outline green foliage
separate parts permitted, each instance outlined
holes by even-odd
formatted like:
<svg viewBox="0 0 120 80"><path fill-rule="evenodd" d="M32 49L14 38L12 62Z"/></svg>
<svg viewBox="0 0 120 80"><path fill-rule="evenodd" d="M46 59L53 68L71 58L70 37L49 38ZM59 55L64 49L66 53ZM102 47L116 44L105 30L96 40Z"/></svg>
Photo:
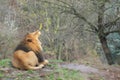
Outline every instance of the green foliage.
<svg viewBox="0 0 120 80"><path fill-rule="evenodd" d="M64 62L60 60L50 60L50 61L52 64L47 65L52 68L53 69L54 69L49 75L45 77L45 80L84 80L83 76L81 75L79 71L71 70L59 67L58 63Z"/></svg>
<svg viewBox="0 0 120 80"><path fill-rule="evenodd" d="M21 78L24 74L20 73L17 73L17 77Z"/></svg>
<svg viewBox="0 0 120 80"><path fill-rule="evenodd" d="M112 33L114 34L110 34L107 38L108 38L108 45L113 55L119 55L120 49L120 35L117 33Z"/></svg>
<svg viewBox="0 0 120 80"><path fill-rule="evenodd" d="M0 66L5 67L11 66L10 65L10 59L4 59L0 61Z"/></svg>
<svg viewBox="0 0 120 80"><path fill-rule="evenodd" d="M47 79L48 80L84 80L84 79L81 75L79 71L70 70L66 69L58 68L60 69L57 69L54 71L55 72L46 77Z"/></svg>
<svg viewBox="0 0 120 80"><path fill-rule="evenodd" d="M4 75L1 71L0 74L0 78L4 77Z"/></svg>
<svg viewBox="0 0 120 80"><path fill-rule="evenodd" d="M110 34L107 38L108 38L108 45L112 53L113 58L119 65L120 63L120 34L118 33L114 33Z"/></svg>
<svg viewBox="0 0 120 80"><path fill-rule="evenodd" d="M33 72L33 70L28 70L28 72L27 70L28 74L32 74Z"/></svg>

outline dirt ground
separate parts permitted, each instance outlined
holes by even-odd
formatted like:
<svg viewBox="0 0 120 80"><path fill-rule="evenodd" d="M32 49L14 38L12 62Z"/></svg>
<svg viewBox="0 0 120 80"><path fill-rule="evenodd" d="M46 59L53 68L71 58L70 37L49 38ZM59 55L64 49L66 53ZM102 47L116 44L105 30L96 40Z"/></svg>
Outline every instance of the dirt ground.
<svg viewBox="0 0 120 80"><path fill-rule="evenodd" d="M103 67L100 69L89 66L78 64L70 63L72 64L62 64L61 67L69 69L76 70L80 71L84 76L85 78L86 76L86 80L101 80L100 78L101 76L102 80L119 80L120 80L120 67L114 66L109 66ZM89 75L93 75L95 77L90 77Z"/></svg>
<svg viewBox="0 0 120 80"><path fill-rule="evenodd" d="M0 62L0 80L120 80L120 66L118 65L110 65L112 66L102 64L98 59L94 58L85 58L87 57L83 58L77 61L71 62L65 62L53 59L54 58L49 58L50 63L47 66L40 70L20 70L12 67L10 60L8 59L1 61ZM81 77L77 74L79 74L84 78L78 78ZM72 71L74 72L71 72ZM73 75L74 74L76 75ZM65 78L62 78L63 77Z"/></svg>
<svg viewBox="0 0 120 80"><path fill-rule="evenodd" d="M57 62L57 63L53 62L53 63L51 61L51 64L54 64L57 65L57 68L66 68L64 69L79 71L82 75L84 78L84 80L120 80L120 67L118 66L106 66L101 68L97 68L82 64L71 63L63 62L59 62L61 63ZM50 65L48 66L47 66L41 70L34 70L36 71L28 70L29 71L23 70L19 70L12 67L11 66L7 67L2 67L0 68L0 80L34 80L32 79L37 80L48 80L50 79L46 79L46 75L48 78L51 74L55 74L57 77L57 74L59 73L55 72L55 67ZM52 79L50 80L54 80L56 79ZM1 74L2 72L4 75ZM57 78L56 80L58 80Z"/></svg>

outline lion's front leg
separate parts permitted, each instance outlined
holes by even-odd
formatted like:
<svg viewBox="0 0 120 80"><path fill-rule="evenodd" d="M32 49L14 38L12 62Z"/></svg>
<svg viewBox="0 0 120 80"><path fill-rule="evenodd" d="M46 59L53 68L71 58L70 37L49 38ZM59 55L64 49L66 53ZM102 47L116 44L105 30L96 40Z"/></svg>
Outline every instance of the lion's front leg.
<svg viewBox="0 0 120 80"><path fill-rule="evenodd" d="M40 64L46 65L50 62L49 61L45 59L42 63L41 61Z"/></svg>
<svg viewBox="0 0 120 80"><path fill-rule="evenodd" d="M45 60L42 54L42 52L38 52L37 54L36 52L36 55L38 59L38 62L41 64L46 65L50 62L46 59Z"/></svg>

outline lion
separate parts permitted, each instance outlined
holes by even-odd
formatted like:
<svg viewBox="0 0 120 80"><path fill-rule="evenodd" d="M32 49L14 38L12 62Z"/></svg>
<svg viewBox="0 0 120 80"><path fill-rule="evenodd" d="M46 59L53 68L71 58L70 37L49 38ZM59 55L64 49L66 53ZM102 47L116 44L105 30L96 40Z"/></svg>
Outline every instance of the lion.
<svg viewBox="0 0 120 80"><path fill-rule="evenodd" d="M44 59L43 55L42 54L43 49L42 48L41 43L38 38L39 38L39 37L41 34L41 32L37 30L37 31L31 33L27 33L25 36L25 37L16 48L16 49L14 50L13 57L12 61L13 67L20 69L34 70L43 68L43 67L49 63L48 60Z"/></svg>

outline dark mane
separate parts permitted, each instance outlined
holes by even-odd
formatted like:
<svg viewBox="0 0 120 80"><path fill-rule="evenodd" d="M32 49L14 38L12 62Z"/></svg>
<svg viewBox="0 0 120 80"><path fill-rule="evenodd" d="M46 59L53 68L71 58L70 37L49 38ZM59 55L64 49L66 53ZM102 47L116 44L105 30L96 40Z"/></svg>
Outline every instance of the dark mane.
<svg viewBox="0 0 120 80"><path fill-rule="evenodd" d="M32 51L28 48L28 47L23 44L19 44L15 49L14 51L21 50L25 51L26 52Z"/></svg>
<svg viewBox="0 0 120 80"><path fill-rule="evenodd" d="M14 51L21 50L25 51L26 52L32 51L34 50L29 49L25 44L19 44L15 49ZM34 51L35 55L37 56L38 60L38 62L43 62L44 60L44 58L42 54L44 52L40 51Z"/></svg>
<svg viewBox="0 0 120 80"><path fill-rule="evenodd" d="M37 55L38 61L39 62L43 62L44 60L44 58L42 54L44 52L41 51L37 52L39 51L35 52L36 57Z"/></svg>

